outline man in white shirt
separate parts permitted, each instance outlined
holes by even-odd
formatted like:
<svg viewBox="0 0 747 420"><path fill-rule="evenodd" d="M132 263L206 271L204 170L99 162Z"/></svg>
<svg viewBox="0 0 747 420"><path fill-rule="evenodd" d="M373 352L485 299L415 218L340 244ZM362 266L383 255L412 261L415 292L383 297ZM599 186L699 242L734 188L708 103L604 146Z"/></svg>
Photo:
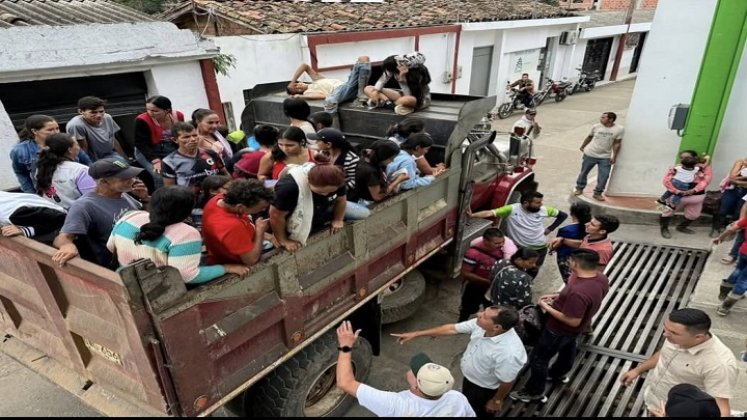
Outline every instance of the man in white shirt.
<svg viewBox="0 0 747 420"><path fill-rule="evenodd" d="M615 164L618 156L625 128L615 123L617 117L614 112L604 112L600 118L600 123L594 125L589 134L584 140L580 148L583 153L582 167L576 183L575 195L581 195L586 185L589 172L596 166L598 171L597 178L597 183L594 190L593 198L599 201L605 201L603 194L611 171L611 166Z"/></svg>
<svg viewBox="0 0 747 420"><path fill-rule="evenodd" d="M537 111L533 108L527 108L522 118L515 122L512 127L512 132L519 136L525 136L532 140L536 140L540 135L542 128L536 120Z"/></svg>
<svg viewBox="0 0 747 420"><path fill-rule="evenodd" d="M452 389L455 380L448 369L431 361L425 354L419 353L411 359L407 379L410 386L409 390L398 392L390 392L382 391L356 381L353 370L351 353L360 331L354 331L349 321L344 321L337 330L339 356L336 371L336 383L338 388L357 398L360 404L380 417L475 417L475 414L464 395Z"/></svg>
<svg viewBox="0 0 747 420"><path fill-rule="evenodd" d="M624 386L630 386L639 375L653 369L647 376L642 390L645 402L649 411L658 409L667 396L671 388L678 384L685 383L691 384L714 398L719 407L722 417L727 417L731 414L729 401L734 395L738 372L736 357L731 350L716 337L710 333L711 321L708 315L700 309L684 308L672 312L664 322L664 336L666 340L661 349L650 358L633 369L624 373L620 379Z"/></svg>
<svg viewBox="0 0 747 420"><path fill-rule="evenodd" d="M399 334L393 334L401 344L420 336L447 336L459 334L470 334L470 341L462 357L461 367L464 378L462 390L478 417L492 417L501 409L503 401L510 391L516 378L527 360L526 350L514 328L518 322L518 312L512 308L501 306L492 306L478 313L476 318L456 324L445 324L431 329Z"/></svg>

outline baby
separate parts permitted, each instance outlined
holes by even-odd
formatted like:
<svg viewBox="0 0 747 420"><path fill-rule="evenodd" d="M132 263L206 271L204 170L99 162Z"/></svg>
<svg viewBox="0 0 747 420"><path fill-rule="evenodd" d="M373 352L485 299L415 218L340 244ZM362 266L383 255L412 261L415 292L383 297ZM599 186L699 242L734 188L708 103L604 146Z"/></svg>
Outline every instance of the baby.
<svg viewBox="0 0 747 420"><path fill-rule="evenodd" d="M665 191L659 199L657 199L657 203L668 207L674 209L678 206L683 196L681 192L691 190L697 183L697 177L703 169L702 167L696 164L691 166L689 165L680 164L673 167L674 174L671 180L671 184L680 192ZM706 155L704 159L706 166L708 163L709 159Z"/></svg>

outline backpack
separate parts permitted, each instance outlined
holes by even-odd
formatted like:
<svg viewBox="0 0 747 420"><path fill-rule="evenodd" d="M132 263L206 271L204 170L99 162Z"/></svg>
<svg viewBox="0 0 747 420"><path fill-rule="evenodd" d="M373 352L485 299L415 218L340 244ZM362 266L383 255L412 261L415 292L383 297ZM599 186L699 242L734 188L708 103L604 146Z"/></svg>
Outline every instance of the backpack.
<svg viewBox="0 0 747 420"><path fill-rule="evenodd" d="M538 341L546 320L546 315L538 305L534 304L530 304L522 308L518 311L519 315L519 320L515 328L516 331L525 346L532 346L536 345Z"/></svg>

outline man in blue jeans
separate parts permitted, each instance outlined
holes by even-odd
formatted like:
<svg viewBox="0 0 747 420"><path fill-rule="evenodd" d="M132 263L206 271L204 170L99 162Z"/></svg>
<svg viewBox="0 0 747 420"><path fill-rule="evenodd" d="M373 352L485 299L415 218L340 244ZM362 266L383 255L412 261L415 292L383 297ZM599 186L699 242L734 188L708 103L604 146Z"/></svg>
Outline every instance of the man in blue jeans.
<svg viewBox="0 0 747 420"><path fill-rule="evenodd" d="M599 271L599 253L589 249L579 249L572 252L570 258L571 276L567 285L559 294L545 295L540 298L539 306L547 313L548 318L538 341L529 357L529 366L531 370L531 376L523 389L510 394L510 399L525 402L546 402L548 398L544 395L546 380L562 383L569 383L568 374L573 366L576 355L576 338L591 325L592 318L600 308L603 300L609 290L608 278ZM553 366L549 368L549 362L557 353L557 358Z"/></svg>
<svg viewBox="0 0 747 420"><path fill-rule="evenodd" d="M597 183L594 190L593 198L599 201L606 200L602 194L606 186L612 165L614 165L618 156L624 131L623 127L615 123L617 117L614 112L604 112L600 118L600 123L593 125L590 133L585 139L579 150L583 151L582 169L576 182L575 195L581 195L587 184L587 176L594 166L598 166Z"/></svg>
<svg viewBox="0 0 747 420"><path fill-rule="evenodd" d="M368 83L371 71L369 56L360 56L353 67L347 81L328 78L319 73L306 63L301 64L295 72L287 88L287 93L293 97L310 100L323 99L325 112L336 113L339 104L358 98L360 107L368 99L362 90ZM311 83L297 82L304 73L308 74L312 81Z"/></svg>

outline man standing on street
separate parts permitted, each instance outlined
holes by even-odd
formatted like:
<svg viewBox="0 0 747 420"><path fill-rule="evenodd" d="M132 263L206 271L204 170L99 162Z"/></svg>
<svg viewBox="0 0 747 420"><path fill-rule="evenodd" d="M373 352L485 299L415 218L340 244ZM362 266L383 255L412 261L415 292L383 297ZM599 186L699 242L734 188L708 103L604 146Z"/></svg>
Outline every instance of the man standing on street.
<svg viewBox="0 0 747 420"><path fill-rule="evenodd" d="M456 324L445 324L431 329L399 334L391 334L402 344L420 336L449 336L459 334L470 334L470 341L461 360L461 369L464 376L462 390L478 417L492 417L501 409L503 401L511 389L516 378L528 359L522 342L514 328L518 322L518 312L512 308L501 306L492 306L479 313L476 318Z"/></svg>
<svg viewBox="0 0 747 420"><path fill-rule="evenodd" d="M542 128L536 120L537 111L533 108L527 108L522 118L517 121L513 124L512 131L515 134L519 136L525 136L532 140L536 140L540 135Z"/></svg>
<svg viewBox="0 0 747 420"><path fill-rule="evenodd" d="M532 278L536 277L548 251L546 235L553 231L564 222L568 215L564 212L552 207L543 206L543 195L535 191L523 192L519 203L510 204L496 209L477 212L470 216L476 218L484 218L499 217L506 220L508 231L508 236L519 246L533 249L540 255L535 267L526 271ZM543 221L548 217L552 217L556 220L545 229Z"/></svg>
<svg viewBox="0 0 747 420"><path fill-rule="evenodd" d="M649 411L659 408L662 401L666 401L669 390L679 383L689 383L715 398L723 418L731 416L729 399L734 396L734 390L737 380L738 370L735 354L715 336L710 333L711 321L708 315L700 309L684 308L672 312L664 322L664 335L666 339L660 351L634 369L624 373L620 379L624 386L630 386L639 375L653 369L647 376L643 387L644 399Z"/></svg>
<svg viewBox="0 0 747 420"><path fill-rule="evenodd" d="M563 383L569 383L568 374L572 368L576 357L577 337L591 325L592 319L601 306L603 300L609 289L608 279L598 269L599 255L594 250L579 249L572 252L570 264L572 273L568 283L559 294L545 295L540 298L539 306L547 312L548 318L537 344L532 350L529 359L531 375L523 390L512 392L509 398L527 403L534 401L543 403L548 400L544 393L546 380L551 380ZM557 358L552 367L548 369L550 361L557 353Z"/></svg>
<svg viewBox="0 0 747 420"><path fill-rule="evenodd" d="M576 183L575 195L581 195L587 184L587 178L590 171L596 166L598 171L597 182L594 191L593 198L599 201L605 201L603 194L610 174L611 166L615 164L618 156L624 132L624 127L615 123L617 117L614 112L604 112L600 118L600 123L593 126L590 133L585 139L580 149L583 153L582 168Z"/></svg>
<svg viewBox="0 0 747 420"><path fill-rule="evenodd" d="M354 374L351 353L361 330L354 331L350 321L344 321L337 330L339 356L336 371L336 384L339 389L357 398L359 403L379 417L476 417L465 396L457 391L452 390L454 378L446 367L433 363L423 352L413 356L410 362L410 369L407 373L407 379L410 389L399 393L382 391L357 381Z"/></svg>

